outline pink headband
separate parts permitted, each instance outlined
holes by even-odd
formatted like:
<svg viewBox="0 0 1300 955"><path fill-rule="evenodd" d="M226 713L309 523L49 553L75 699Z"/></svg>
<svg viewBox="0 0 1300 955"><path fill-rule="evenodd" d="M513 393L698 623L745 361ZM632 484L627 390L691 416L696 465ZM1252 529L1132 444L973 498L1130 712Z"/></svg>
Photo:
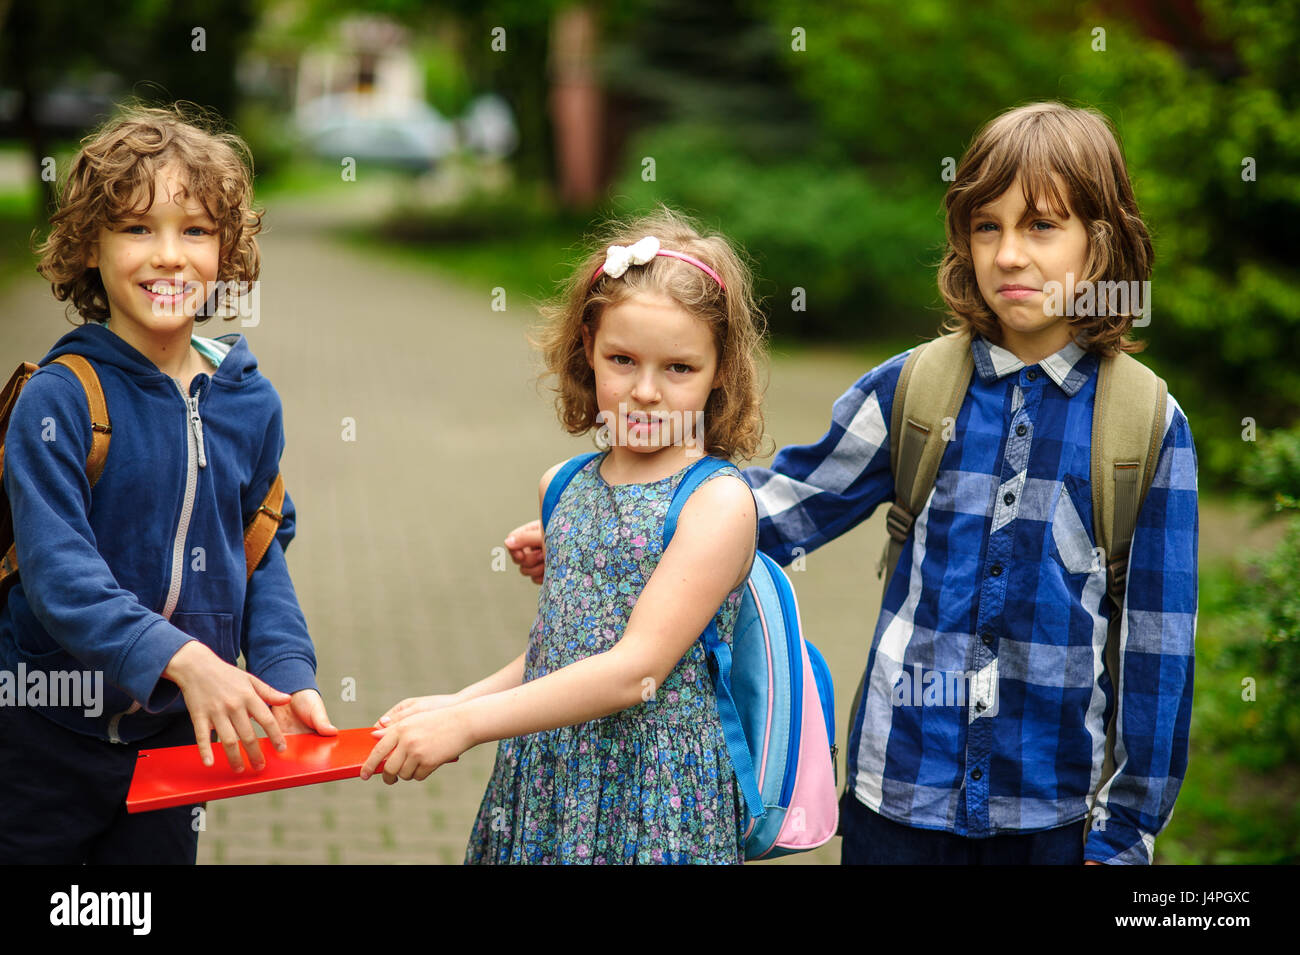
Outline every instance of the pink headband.
<svg viewBox="0 0 1300 955"><path fill-rule="evenodd" d="M648 236L629 246L612 245L608 248L605 261L596 271L589 284L593 284L604 274L614 278L620 278L630 265L646 265L656 256L672 257L695 266L709 276L725 291L725 285L719 275L710 267L698 259L685 253L661 248L659 240L653 236Z"/></svg>

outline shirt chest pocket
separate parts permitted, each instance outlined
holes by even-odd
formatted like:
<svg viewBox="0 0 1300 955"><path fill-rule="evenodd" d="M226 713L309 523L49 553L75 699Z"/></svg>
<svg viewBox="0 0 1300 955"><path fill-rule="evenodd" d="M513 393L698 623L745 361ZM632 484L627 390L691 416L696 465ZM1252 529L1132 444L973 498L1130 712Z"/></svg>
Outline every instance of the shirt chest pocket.
<svg viewBox="0 0 1300 955"><path fill-rule="evenodd" d="M1088 529L1093 519L1089 487L1071 474L1061 482L1051 520L1051 550L1056 560L1071 574L1099 572L1104 567L1101 549L1094 545Z"/></svg>

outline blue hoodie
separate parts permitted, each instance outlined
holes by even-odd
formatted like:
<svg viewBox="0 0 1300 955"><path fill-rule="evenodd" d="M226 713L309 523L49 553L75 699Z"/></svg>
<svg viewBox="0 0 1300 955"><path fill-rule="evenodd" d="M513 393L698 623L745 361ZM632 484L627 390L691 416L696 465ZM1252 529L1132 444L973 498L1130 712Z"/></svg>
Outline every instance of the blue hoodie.
<svg viewBox="0 0 1300 955"><path fill-rule="evenodd" d="M247 583L242 535L277 472L284 443L281 402L240 334L220 338L231 348L213 375L196 375L187 400L178 383L105 326L88 323L59 339L16 402L5 440L3 479L13 512L19 578L0 611L0 668L10 674L85 671L101 676L102 705L38 706L47 717L75 731L115 742L135 742L168 727L186 709L178 686L160 675L177 649L195 638L233 665L242 651L248 671L285 693L315 687L315 656L283 554L294 534L294 507L286 493L278 538ZM112 428L106 466L92 493L85 471L91 433L86 395L72 372L50 360L70 352L87 357L100 375Z"/></svg>

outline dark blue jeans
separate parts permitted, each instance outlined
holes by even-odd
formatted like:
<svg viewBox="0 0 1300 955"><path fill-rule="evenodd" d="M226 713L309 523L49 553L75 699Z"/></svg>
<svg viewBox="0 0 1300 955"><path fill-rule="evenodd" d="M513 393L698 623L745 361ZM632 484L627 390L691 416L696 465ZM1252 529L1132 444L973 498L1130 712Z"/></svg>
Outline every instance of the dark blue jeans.
<svg viewBox="0 0 1300 955"><path fill-rule="evenodd" d="M842 845L842 864L927 865L1082 865L1084 850L1084 820L1054 829L1024 834L1009 834L980 839L962 837L946 832L909 827L890 820L862 805L852 793L846 792L840 802Z"/></svg>
<svg viewBox="0 0 1300 955"><path fill-rule="evenodd" d="M193 723L183 713L167 731L135 744L114 744L65 729L26 706L0 706L0 864L195 864L198 837L193 806L129 815L124 804L139 749L194 743Z"/></svg>

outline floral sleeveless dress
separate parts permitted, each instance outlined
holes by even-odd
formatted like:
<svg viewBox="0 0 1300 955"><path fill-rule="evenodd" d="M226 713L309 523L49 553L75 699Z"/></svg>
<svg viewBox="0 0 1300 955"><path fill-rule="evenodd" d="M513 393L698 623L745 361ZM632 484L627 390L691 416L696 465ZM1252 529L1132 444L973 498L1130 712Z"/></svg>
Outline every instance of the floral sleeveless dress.
<svg viewBox="0 0 1300 955"><path fill-rule="evenodd" d="M466 864L555 863L738 863L743 861L744 799L735 779L702 646L697 640L650 699L620 713L568 727L502 740L466 852ZM674 492L686 470L652 484L609 485L600 474L601 454L576 474L553 511L546 533L546 570L527 652L525 682L610 648L620 639L638 597L661 558L663 522ZM720 639L730 643L740 605L741 587L727 596L715 619ZM739 475L731 466L717 473Z"/></svg>

